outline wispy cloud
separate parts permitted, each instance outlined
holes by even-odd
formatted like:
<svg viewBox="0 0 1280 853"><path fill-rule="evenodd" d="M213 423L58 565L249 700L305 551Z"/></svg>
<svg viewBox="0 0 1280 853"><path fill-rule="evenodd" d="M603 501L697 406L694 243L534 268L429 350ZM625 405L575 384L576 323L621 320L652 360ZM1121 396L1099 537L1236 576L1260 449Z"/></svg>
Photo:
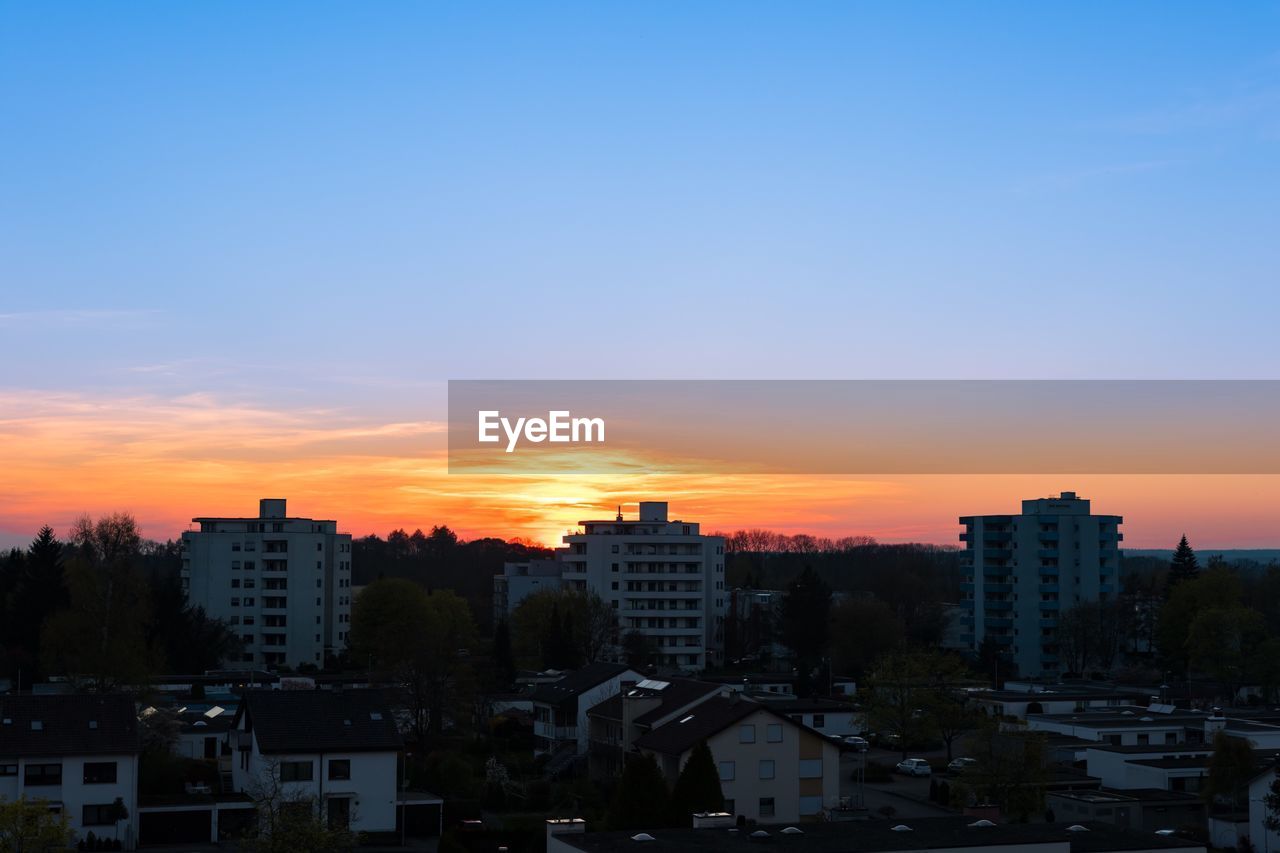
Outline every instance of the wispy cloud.
<svg viewBox="0 0 1280 853"><path fill-rule="evenodd" d="M139 324L158 321L163 312L158 309L42 309L25 311L0 312L0 327L24 326L97 327L102 328L118 327L124 325L135 327Z"/></svg>

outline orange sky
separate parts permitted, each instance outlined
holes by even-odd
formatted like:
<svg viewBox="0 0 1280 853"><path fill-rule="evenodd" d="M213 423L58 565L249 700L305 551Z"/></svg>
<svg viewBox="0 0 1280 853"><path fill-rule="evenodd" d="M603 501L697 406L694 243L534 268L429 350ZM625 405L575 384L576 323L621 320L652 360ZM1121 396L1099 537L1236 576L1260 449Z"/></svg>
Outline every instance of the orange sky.
<svg viewBox="0 0 1280 853"><path fill-rule="evenodd" d="M1124 515L1127 546L1169 548L1185 530L1198 547L1279 547L1280 476L1014 476L922 475L883 477L719 474L640 459L621 460L613 472L533 478L447 473L443 421L393 421L328 410L283 411L225 404L210 397L100 399L85 395L6 391L0 395L0 411L23 414L0 419L0 541L19 543L46 522L63 534L77 515L127 509L138 517L148 538L166 539L186 529L192 516L255 514L259 497L288 497L290 514L338 519L341 529L359 535L447 523L463 536L522 536L552 544L581 518L612 517L616 503L632 514L637 499L669 500L673 516L702 522L706 531L751 526L824 535L870 534L882 540L956 543L957 515L1018 511L1018 500L1072 489L1093 500L1095 512Z"/></svg>

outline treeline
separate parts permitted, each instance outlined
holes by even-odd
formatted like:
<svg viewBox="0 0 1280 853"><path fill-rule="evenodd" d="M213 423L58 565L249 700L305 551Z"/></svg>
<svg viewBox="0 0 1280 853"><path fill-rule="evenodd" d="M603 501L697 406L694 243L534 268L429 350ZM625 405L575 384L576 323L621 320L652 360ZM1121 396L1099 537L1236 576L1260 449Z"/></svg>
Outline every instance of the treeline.
<svg viewBox="0 0 1280 853"><path fill-rule="evenodd" d="M76 522L64 542L48 525L39 531L27 549L13 549L0 558L0 675L28 685L51 676L64 676L85 687L108 690L121 683L138 684L161 672L198 672L217 667L224 658L238 651L238 639L222 622L208 618L201 608L187 606L180 584L180 557L177 542L156 543L142 540L135 520L127 514L112 514L95 521L85 516Z"/></svg>
<svg viewBox="0 0 1280 853"><path fill-rule="evenodd" d="M503 563L551 557L551 550L520 539L506 541L495 538L482 538L469 541L461 540L448 526L434 526L428 534L419 529L410 534L401 528L393 531L384 539L374 534L353 541L353 583L364 585L380 578L404 578L420 584L429 590L450 589L466 600L475 616L482 631L491 630L493 576L501 573Z"/></svg>

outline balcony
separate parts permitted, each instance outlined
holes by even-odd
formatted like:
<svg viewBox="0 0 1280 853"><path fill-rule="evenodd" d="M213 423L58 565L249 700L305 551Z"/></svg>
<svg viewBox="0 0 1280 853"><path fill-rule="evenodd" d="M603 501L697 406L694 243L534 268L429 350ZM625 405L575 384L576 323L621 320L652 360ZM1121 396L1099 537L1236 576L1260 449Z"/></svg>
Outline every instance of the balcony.
<svg viewBox="0 0 1280 853"><path fill-rule="evenodd" d="M1048 601L1041 601L1038 603L1041 610L1060 610L1060 601L1056 600Z"/></svg>
<svg viewBox="0 0 1280 853"><path fill-rule="evenodd" d="M1057 566L1040 566L1038 569L1038 574L1043 577L1050 577L1054 580L1046 582L1053 583L1058 583L1059 569Z"/></svg>
<svg viewBox="0 0 1280 853"><path fill-rule="evenodd" d="M983 548L983 559L989 561L1000 561L1007 560L1012 558L1012 550L1004 548Z"/></svg>
<svg viewBox="0 0 1280 853"><path fill-rule="evenodd" d="M1060 585L1057 583L1042 583L1038 585L1038 592L1043 593L1060 593Z"/></svg>
<svg viewBox="0 0 1280 853"><path fill-rule="evenodd" d="M983 588L985 592L1000 594L1013 593L1013 583L1007 583L999 582L997 583L986 583Z"/></svg>
<svg viewBox="0 0 1280 853"><path fill-rule="evenodd" d="M1060 555L1059 549L1055 547L1055 548L1040 549L1036 552L1039 559L1051 559L1055 560L1059 559Z"/></svg>
<svg viewBox="0 0 1280 853"><path fill-rule="evenodd" d="M1013 619L1009 617L991 617L989 616L984 618L984 626L988 628L1013 628Z"/></svg>
<svg viewBox="0 0 1280 853"><path fill-rule="evenodd" d="M995 601L984 601L984 610L995 612L1010 612L1013 608L1013 602L1007 601L993 600Z"/></svg>

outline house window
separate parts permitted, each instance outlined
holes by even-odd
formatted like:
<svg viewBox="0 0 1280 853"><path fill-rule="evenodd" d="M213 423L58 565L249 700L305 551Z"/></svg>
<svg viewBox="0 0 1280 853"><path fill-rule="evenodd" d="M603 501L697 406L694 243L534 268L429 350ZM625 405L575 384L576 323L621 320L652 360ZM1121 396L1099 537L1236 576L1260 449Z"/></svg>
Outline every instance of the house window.
<svg viewBox="0 0 1280 853"><path fill-rule="evenodd" d="M763 819L775 816L775 802L773 797L764 797L759 799L759 817Z"/></svg>
<svg viewBox="0 0 1280 853"><path fill-rule="evenodd" d="M719 777L721 781L735 781L736 765L735 761L722 761L718 763Z"/></svg>
<svg viewBox="0 0 1280 853"><path fill-rule="evenodd" d="M766 730L767 734L767 742L774 743L779 743L783 741L783 726L779 723L767 724Z"/></svg>
<svg viewBox="0 0 1280 853"><path fill-rule="evenodd" d="M759 767L758 778L761 780L771 780L775 778L775 763L773 760L763 759L759 761Z"/></svg>
<svg viewBox="0 0 1280 853"><path fill-rule="evenodd" d="M29 764L25 765L24 777L26 786L54 786L61 785L62 779L62 764Z"/></svg>
<svg viewBox="0 0 1280 853"><path fill-rule="evenodd" d="M825 714L813 714L813 728L820 729L825 726Z"/></svg>
<svg viewBox="0 0 1280 853"><path fill-rule="evenodd" d="M112 825L116 822L112 818L113 804L85 804L82 811L82 826L103 826Z"/></svg>
<svg viewBox="0 0 1280 853"><path fill-rule="evenodd" d="M329 765L328 778L331 780L350 780L351 774L350 759L343 759L341 760L330 760Z"/></svg>
<svg viewBox="0 0 1280 853"><path fill-rule="evenodd" d="M282 782L312 781L313 777L313 764L309 761L287 761L280 764L280 777Z"/></svg>
<svg viewBox="0 0 1280 853"><path fill-rule="evenodd" d="M745 724L740 727L739 736L739 742L743 744L750 744L756 742L756 734L754 724Z"/></svg>
<svg viewBox="0 0 1280 853"><path fill-rule="evenodd" d="M809 816L818 814L822 809L822 798L819 796L801 796L799 799L799 814L802 816Z"/></svg>
<svg viewBox="0 0 1280 853"><path fill-rule="evenodd" d="M1137 745L1149 745L1150 741L1149 734L1145 733L1139 733L1137 736Z"/></svg>
<svg viewBox="0 0 1280 853"><path fill-rule="evenodd" d="M803 779L821 778L823 774L823 764L822 759L802 759L799 763L799 771L798 778Z"/></svg>
<svg viewBox="0 0 1280 853"><path fill-rule="evenodd" d="M18 765L16 764L0 764L0 777L9 776L17 776Z"/></svg>
<svg viewBox="0 0 1280 853"><path fill-rule="evenodd" d="M117 779L117 762L86 762L83 766L83 784L96 784L115 783Z"/></svg>

